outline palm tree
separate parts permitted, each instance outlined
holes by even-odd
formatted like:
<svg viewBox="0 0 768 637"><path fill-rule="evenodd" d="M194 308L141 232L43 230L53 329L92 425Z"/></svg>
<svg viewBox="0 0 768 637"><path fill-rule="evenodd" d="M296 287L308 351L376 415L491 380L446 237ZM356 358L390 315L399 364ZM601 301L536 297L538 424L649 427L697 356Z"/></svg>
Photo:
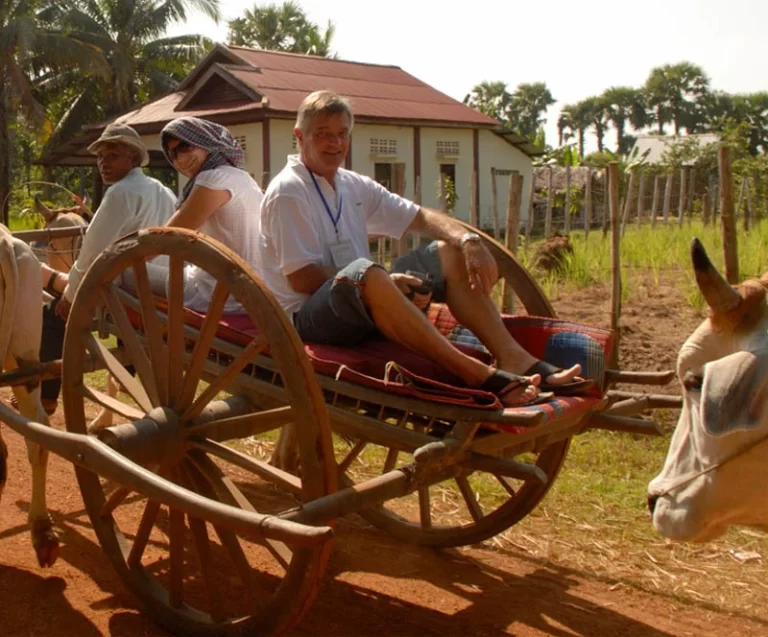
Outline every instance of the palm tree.
<svg viewBox="0 0 768 637"><path fill-rule="evenodd" d="M465 96L463 103L483 113L500 121L502 124L507 125L508 121L508 111L512 98L507 89L506 83L499 81L484 81L473 87L471 93Z"/></svg>
<svg viewBox="0 0 768 637"><path fill-rule="evenodd" d="M664 134L664 123L673 122L676 136L683 127L690 133L701 127L705 119L705 108L709 91L709 80L701 67L688 62L682 62L674 65L665 65L652 69L644 88L649 107L653 109L660 134Z"/></svg>
<svg viewBox="0 0 768 637"><path fill-rule="evenodd" d="M521 83L511 96L511 100L508 108L510 127L516 130L521 135L530 139L534 139L542 125L547 121L543 115L550 106L556 101L544 82L535 83Z"/></svg>
<svg viewBox="0 0 768 637"><path fill-rule="evenodd" d="M558 134L558 147L562 147L566 141L573 137L573 132L575 128L574 124L569 111L565 110L565 109L570 107L565 107L561 112L558 118L557 126Z"/></svg>
<svg viewBox="0 0 768 637"><path fill-rule="evenodd" d="M587 129L594 124L591 111L587 102L583 101L578 103L564 106L560 117L565 126L571 131L576 132L579 154L580 157L584 157L585 134Z"/></svg>
<svg viewBox="0 0 768 637"><path fill-rule="evenodd" d="M11 161L13 146L11 137L12 123L17 121L16 113L39 127L44 121L44 109L36 94L35 83L48 69L56 72L75 66L95 72L99 71L99 65L90 48L44 29L39 18L41 3L36 0L0 0L0 204L4 224L8 223L9 194L11 187Z"/></svg>
<svg viewBox="0 0 768 637"><path fill-rule="evenodd" d="M330 46L336 28L330 20L324 32L320 27L310 21L304 11L294 1L288 1L279 6L274 4L265 6L254 5L252 9L246 9L242 17L229 21L228 42L233 45L257 47L262 49L314 55L332 58Z"/></svg>
<svg viewBox="0 0 768 637"><path fill-rule="evenodd" d="M603 94L602 98L607 109L608 118L615 127L617 139L616 148L617 154L623 154L629 150L627 143L628 139L625 133L628 122L636 131L647 125L647 116L642 91L633 87L621 86L608 88Z"/></svg>
<svg viewBox="0 0 768 637"><path fill-rule="evenodd" d="M219 20L219 0L84 0L79 6L48 15L51 20L59 20L63 31L73 40L94 47L104 59L109 69L108 79L105 83L96 78L86 78L86 90L93 90L92 82L96 81L104 115L110 116L128 110L136 104L173 89L212 44L201 35L185 35L173 37L161 37L171 24L186 19L188 9L196 8L215 20Z"/></svg>

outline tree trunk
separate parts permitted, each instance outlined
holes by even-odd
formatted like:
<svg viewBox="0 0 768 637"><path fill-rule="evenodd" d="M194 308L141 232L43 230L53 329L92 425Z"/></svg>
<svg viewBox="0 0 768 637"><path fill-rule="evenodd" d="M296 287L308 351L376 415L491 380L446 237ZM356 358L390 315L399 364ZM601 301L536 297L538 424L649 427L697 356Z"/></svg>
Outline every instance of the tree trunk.
<svg viewBox="0 0 768 637"><path fill-rule="evenodd" d="M616 126L617 142L617 153L619 156L622 152L623 141L625 126L623 121L614 122Z"/></svg>
<svg viewBox="0 0 768 637"><path fill-rule="evenodd" d="M579 155L582 159L584 156L584 150L585 132L583 128L578 128L578 141Z"/></svg>
<svg viewBox="0 0 768 637"><path fill-rule="evenodd" d="M0 78L0 206L2 206L2 223L8 227L9 221L9 196L11 185L11 155L12 151L10 141L9 131L8 112L6 100L6 84L4 78Z"/></svg>
<svg viewBox="0 0 768 637"><path fill-rule="evenodd" d="M656 113L657 115L658 131L660 135L664 135L664 123L662 117L662 107L657 105Z"/></svg>
<svg viewBox="0 0 768 637"><path fill-rule="evenodd" d="M604 130L602 126L596 125L596 134L597 140L598 152L602 153L604 149L604 145L603 141L604 137Z"/></svg>

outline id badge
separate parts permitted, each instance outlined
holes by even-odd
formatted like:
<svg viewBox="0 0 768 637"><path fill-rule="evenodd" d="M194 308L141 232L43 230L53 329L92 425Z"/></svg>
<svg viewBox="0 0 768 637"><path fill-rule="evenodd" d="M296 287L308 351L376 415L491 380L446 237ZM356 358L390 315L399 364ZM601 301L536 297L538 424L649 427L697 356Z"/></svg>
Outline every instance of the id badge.
<svg viewBox="0 0 768 637"><path fill-rule="evenodd" d="M344 268L357 258L353 245L350 241L340 241L340 242L332 245L330 249L333 263L337 270Z"/></svg>

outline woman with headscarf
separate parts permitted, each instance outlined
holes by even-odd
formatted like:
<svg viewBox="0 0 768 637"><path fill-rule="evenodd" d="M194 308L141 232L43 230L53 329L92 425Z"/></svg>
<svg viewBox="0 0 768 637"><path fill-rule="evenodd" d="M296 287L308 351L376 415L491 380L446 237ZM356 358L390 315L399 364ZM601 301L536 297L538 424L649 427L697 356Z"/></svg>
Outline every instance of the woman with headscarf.
<svg viewBox="0 0 768 637"><path fill-rule="evenodd" d="M193 117L183 117L172 121L161 131L160 138L163 151L170 164L188 180L179 198L179 207L165 225L197 230L223 243L259 271L258 253L260 208L263 194L255 180L242 168L244 153L228 129L218 124ZM207 273L192 265L185 267L185 305L191 309L204 312L208 309L216 282ZM241 308L231 296L225 306L225 313L237 313Z"/></svg>

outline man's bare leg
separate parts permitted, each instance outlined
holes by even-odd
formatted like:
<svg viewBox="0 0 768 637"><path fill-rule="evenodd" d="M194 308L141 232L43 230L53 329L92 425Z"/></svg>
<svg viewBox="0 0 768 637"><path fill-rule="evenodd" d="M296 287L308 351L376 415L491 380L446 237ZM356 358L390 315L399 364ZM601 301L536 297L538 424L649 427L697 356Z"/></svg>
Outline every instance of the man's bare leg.
<svg viewBox="0 0 768 637"><path fill-rule="evenodd" d="M446 283L446 301L452 313L459 323L473 332L488 349L496 360L499 368L513 373L522 374L536 363L537 359L524 349L508 332L492 299L478 291L473 290L470 286L463 255L460 250L440 241L439 250L442 270ZM569 383L575 379L582 370L579 364L545 378L544 382L554 385Z"/></svg>
<svg viewBox="0 0 768 637"><path fill-rule="evenodd" d="M460 378L471 387L479 387L494 373L495 369L459 351L433 326L422 312L412 304L394 284L385 270L379 267L370 267L363 278L362 298L379 330L389 339L416 351L442 365ZM540 375L530 376L531 384L509 393L505 405L527 404L537 396L539 391L536 386L541 380Z"/></svg>

